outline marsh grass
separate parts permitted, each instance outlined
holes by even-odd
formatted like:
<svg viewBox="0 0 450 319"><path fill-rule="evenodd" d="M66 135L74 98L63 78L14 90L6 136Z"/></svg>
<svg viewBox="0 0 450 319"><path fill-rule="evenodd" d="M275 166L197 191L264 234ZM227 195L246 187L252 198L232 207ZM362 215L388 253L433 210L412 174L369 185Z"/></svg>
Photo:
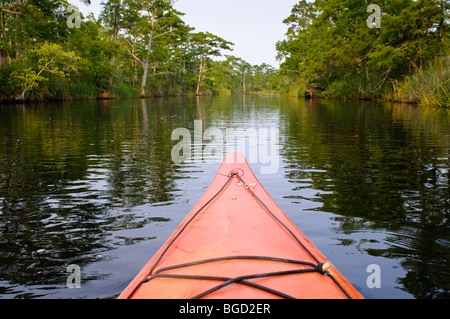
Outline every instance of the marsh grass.
<svg viewBox="0 0 450 319"><path fill-rule="evenodd" d="M392 91L386 95L386 99L402 102L413 103L426 106L449 107L450 105L450 64L449 57L434 60L424 67L420 67L413 63L414 73L404 78L404 81L392 82Z"/></svg>

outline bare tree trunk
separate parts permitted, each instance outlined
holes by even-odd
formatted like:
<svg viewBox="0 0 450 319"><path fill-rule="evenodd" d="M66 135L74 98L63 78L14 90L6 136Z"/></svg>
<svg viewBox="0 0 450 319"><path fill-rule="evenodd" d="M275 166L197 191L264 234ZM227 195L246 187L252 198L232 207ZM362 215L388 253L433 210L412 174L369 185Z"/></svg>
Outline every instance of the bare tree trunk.
<svg viewBox="0 0 450 319"><path fill-rule="evenodd" d="M20 28L21 24L22 23L18 22L18 25L15 31L15 42L16 54L16 58L19 58L20 56L19 48L21 45L21 44L18 39L18 31ZM15 3L19 6L23 5L22 4L21 0L16 0ZM20 14L16 13L16 20L19 21L19 15Z"/></svg>
<svg viewBox="0 0 450 319"><path fill-rule="evenodd" d="M114 75L113 72L111 72L110 79L110 88L113 84ZM117 57L113 56L110 63L110 64L112 68L115 64L116 58Z"/></svg>
<svg viewBox="0 0 450 319"><path fill-rule="evenodd" d="M439 23L439 28L438 26L439 34L441 41L443 40L443 29L445 21L445 15L444 4L444 0L440 0L441 13L442 17Z"/></svg>
<svg viewBox="0 0 450 319"><path fill-rule="evenodd" d="M0 68L4 67L6 63L6 57L4 51L5 50L0 49Z"/></svg>
<svg viewBox="0 0 450 319"><path fill-rule="evenodd" d="M196 94L198 97L200 93L200 89L203 77L203 68L204 70L203 61L203 57L201 57L199 73L198 81L197 83Z"/></svg>
<svg viewBox="0 0 450 319"><path fill-rule="evenodd" d="M5 41L5 24L4 20L5 20L3 11L1 11L0 14L0 31L1 29L0 40L3 48L3 44ZM6 57L5 53L3 49L0 49L0 68L5 66ZM3 6L3 1L2 4Z"/></svg>
<svg viewBox="0 0 450 319"><path fill-rule="evenodd" d="M245 96L246 92L246 72L244 69L243 82L243 93Z"/></svg>
<svg viewBox="0 0 450 319"><path fill-rule="evenodd" d="M114 42L117 43L118 36L119 30L119 11L122 4L120 0L119 2L115 8L114 25L114 29L113 34ZM110 65L113 67L115 65L116 61L116 56L114 55L111 60ZM115 72L111 72L110 81L110 86L112 86L113 85L114 73Z"/></svg>
<svg viewBox="0 0 450 319"><path fill-rule="evenodd" d="M147 81L149 66L149 62L147 58L142 64L143 70L143 72L141 84L141 98L145 98L146 94L145 89L146 83L147 85Z"/></svg>

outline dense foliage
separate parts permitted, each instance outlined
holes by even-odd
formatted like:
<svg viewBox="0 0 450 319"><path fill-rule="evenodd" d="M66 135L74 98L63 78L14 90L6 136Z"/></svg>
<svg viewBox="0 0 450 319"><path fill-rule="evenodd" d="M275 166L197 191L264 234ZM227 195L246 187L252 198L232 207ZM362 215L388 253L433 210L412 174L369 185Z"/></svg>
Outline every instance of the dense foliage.
<svg viewBox="0 0 450 319"><path fill-rule="evenodd" d="M77 20L77 11L65 0L0 0L0 99L79 99L101 97L105 98L112 97L228 93L239 93L260 90L277 85L271 77L277 78L276 70L269 65L253 66L238 58L231 56L216 59L232 49L233 44L218 36L207 32L196 32L182 20L183 14L175 9L172 0L106 0L102 2L103 9L98 19L91 15Z"/></svg>
<svg viewBox="0 0 450 319"><path fill-rule="evenodd" d="M438 105L450 104L450 80L448 54L449 44L449 21L450 1L440 0L386 0L375 1L353 0L324 0L308 1L302 0L295 5L290 16L284 21L289 27L287 38L277 44L280 59L283 63L281 69L291 78L291 86L301 91L314 87L324 90L322 96L369 98L385 98L419 102L427 99ZM375 2L380 8L379 16L380 25L373 27L371 14L376 13L368 7ZM404 76L411 76L406 81Z"/></svg>
<svg viewBox="0 0 450 319"><path fill-rule="evenodd" d="M240 58L230 55L234 44L216 35L206 32L197 32L183 21L183 13L174 8L174 0L103 0L103 10L97 19L93 15L77 20L76 10L65 0L0 0L0 100L72 99L149 96L255 93L285 93L290 95L391 100L444 106L450 104L450 88L449 27L450 0L376 0L379 11L373 12L371 1L359 0L331 0L299 1L284 22L289 28L285 38L276 44L281 66L279 70L266 64L251 65ZM374 21L374 14L380 18Z"/></svg>

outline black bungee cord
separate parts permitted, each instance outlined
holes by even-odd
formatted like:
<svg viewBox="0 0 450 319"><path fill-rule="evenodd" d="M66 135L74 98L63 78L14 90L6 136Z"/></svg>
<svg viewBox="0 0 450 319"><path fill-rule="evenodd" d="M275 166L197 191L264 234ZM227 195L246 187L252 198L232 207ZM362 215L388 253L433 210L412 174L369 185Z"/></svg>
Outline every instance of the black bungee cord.
<svg viewBox="0 0 450 319"><path fill-rule="evenodd" d="M304 273L318 273L329 276L333 281L349 299L353 299L350 295L334 277L333 275L328 272L329 263L322 264L317 258L295 235L277 216L273 214L269 208L264 203L245 182L236 170L231 170L227 180L218 192L212 197L195 213L166 247L150 270L148 276L141 281L128 296L129 300L142 284L147 283L156 278L177 278L201 280L220 281L223 283L204 292L191 299L199 299L204 297L233 283L238 283L259 289L273 294L286 299L296 299L288 295L270 288L254 283L246 281L250 279L297 274ZM184 231L191 222L222 192L232 179L233 177L237 177L243 184L246 188L257 200L263 207L296 241L314 260L317 264L307 262L270 257L250 256L241 256L223 257L194 262L162 268L153 273L160 262L168 250ZM261 274L242 276L234 278L210 276L177 275L173 274L161 274L165 271L189 267L196 265L227 260L243 260L241 259L256 260L264 260L282 262L312 267L309 269L299 269L288 271L283 271Z"/></svg>

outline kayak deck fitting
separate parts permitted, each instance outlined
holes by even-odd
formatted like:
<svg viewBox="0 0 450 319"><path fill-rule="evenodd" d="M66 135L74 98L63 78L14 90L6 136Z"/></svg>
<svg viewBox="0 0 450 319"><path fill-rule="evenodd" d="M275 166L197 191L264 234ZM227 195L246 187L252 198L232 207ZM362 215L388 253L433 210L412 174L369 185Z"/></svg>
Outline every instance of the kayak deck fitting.
<svg viewBox="0 0 450 319"><path fill-rule="evenodd" d="M232 152L227 155L212 183L198 202L173 234L121 294L118 299L198 299L202 298L229 299L268 299L272 298L295 299L358 299L363 297L338 271L289 219L260 184L242 154L238 152Z"/></svg>

